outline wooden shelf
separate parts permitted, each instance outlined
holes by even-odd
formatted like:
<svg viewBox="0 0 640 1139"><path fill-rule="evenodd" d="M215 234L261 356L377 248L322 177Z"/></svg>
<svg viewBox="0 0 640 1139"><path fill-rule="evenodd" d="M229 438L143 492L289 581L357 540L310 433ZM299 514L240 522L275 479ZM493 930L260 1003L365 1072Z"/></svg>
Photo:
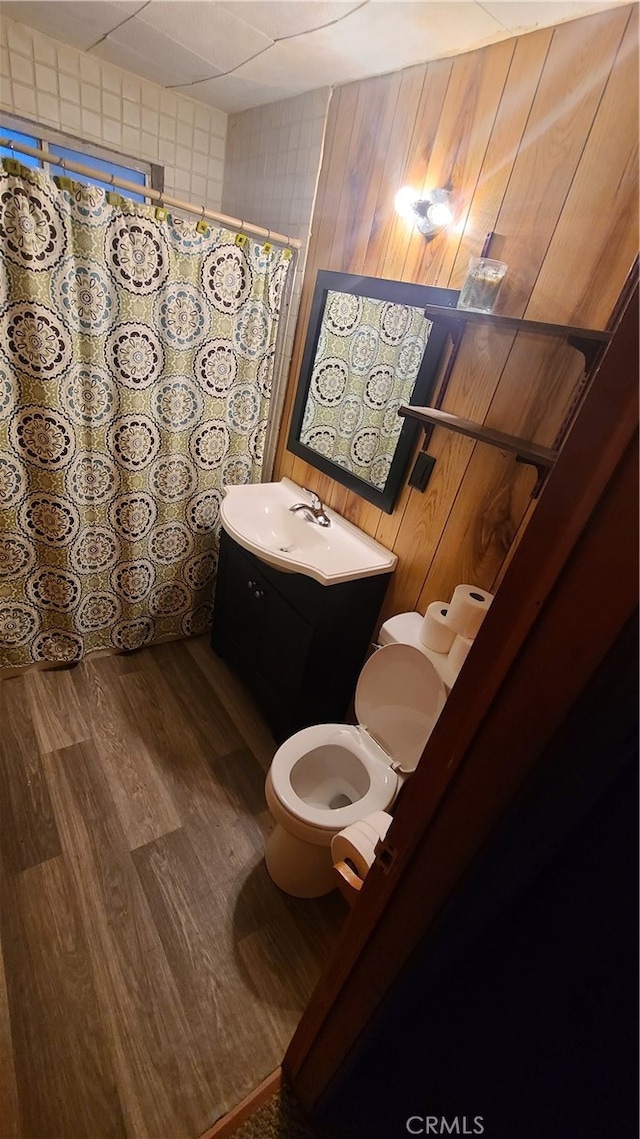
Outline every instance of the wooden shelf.
<svg viewBox="0 0 640 1139"><path fill-rule="evenodd" d="M476 323L487 323L506 330L531 332L562 337L576 336L589 340L608 342L612 336L612 331L592 329L577 326L570 326L473 311L460 308L453 308L426 304L425 309L426 315L436 318Z"/></svg>
<svg viewBox="0 0 640 1139"><path fill-rule="evenodd" d="M425 305L425 315L437 321L461 325L469 323L478 323L487 324L499 330L516 332L525 332L562 338L584 355L587 367L591 366L594 360L602 349L611 339L612 335L611 331L541 322L524 319L433 305Z"/></svg>
<svg viewBox="0 0 640 1139"><path fill-rule="evenodd" d="M557 458L557 451L540 446L435 408L414 406L401 406L398 411L398 415L416 419L422 423L446 428L476 440L515 454L520 462L530 464L536 467L540 475L552 468Z"/></svg>

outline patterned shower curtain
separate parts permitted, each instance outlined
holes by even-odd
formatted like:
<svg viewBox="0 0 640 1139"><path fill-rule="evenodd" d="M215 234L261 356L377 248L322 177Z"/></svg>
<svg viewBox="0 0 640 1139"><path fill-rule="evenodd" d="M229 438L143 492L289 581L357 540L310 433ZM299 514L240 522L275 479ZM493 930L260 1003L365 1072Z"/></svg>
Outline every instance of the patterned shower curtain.
<svg viewBox="0 0 640 1139"><path fill-rule="evenodd" d="M208 228L67 180L63 189L42 172L21 167L19 177L0 164L0 667L16 667L34 661L74 661L98 647L130 650L164 637L202 632L209 622L219 534L219 509L223 485L259 481L269 406L278 318L289 264L287 255L219 229Z"/></svg>

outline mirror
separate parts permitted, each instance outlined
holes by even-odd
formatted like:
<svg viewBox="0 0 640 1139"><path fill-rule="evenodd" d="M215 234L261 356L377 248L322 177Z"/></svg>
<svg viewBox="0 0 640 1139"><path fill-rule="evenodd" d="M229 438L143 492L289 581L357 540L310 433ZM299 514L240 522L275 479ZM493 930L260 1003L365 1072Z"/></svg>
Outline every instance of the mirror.
<svg viewBox="0 0 640 1139"><path fill-rule="evenodd" d="M448 333L443 327L434 325L423 313L426 303L456 308L458 291L320 270L317 277L287 448L347 487L390 514L401 485L420 424L397 415L400 404L427 405L435 383L438 367Z"/></svg>

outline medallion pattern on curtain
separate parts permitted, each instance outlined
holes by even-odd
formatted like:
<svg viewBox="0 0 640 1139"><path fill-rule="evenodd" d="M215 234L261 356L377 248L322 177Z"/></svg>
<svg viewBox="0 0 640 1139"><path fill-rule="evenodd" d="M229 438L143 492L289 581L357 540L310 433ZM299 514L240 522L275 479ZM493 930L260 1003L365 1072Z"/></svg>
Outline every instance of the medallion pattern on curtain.
<svg viewBox="0 0 640 1139"><path fill-rule="evenodd" d="M74 661L89 651L109 646L127 651L167 636L201 633L209 622L219 534L219 509L223 485L259 481L270 397L278 319L289 262L279 250L266 254L258 242L237 245L233 234L170 216L160 221L153 208L111 198L98 188L76 184L64 191L42 172L23 169L17 177L0 169L0 667L14 667L38 660Z"/></svg>

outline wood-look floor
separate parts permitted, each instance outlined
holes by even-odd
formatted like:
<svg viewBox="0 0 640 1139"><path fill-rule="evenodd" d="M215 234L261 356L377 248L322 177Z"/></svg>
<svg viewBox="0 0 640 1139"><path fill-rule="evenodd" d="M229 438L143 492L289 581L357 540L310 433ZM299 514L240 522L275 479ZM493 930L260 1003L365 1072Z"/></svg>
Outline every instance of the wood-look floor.
<svg viewBox="0 0 640 1139"><path fill-rule="evenodd" d="M123 1136L157 1139L193 1139L277 1067L346 912L338 894L316 901L296 901L280 893L266 874L262 854L270 822L263 795L264 774L276 746L242 687L202 639L155 646L127 656L90 657L73 669L29 672L0 682L0 1139L98 1139Z"/></svg>

